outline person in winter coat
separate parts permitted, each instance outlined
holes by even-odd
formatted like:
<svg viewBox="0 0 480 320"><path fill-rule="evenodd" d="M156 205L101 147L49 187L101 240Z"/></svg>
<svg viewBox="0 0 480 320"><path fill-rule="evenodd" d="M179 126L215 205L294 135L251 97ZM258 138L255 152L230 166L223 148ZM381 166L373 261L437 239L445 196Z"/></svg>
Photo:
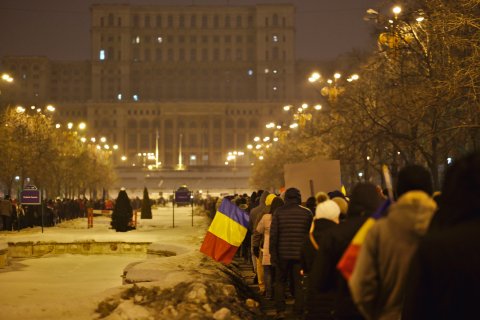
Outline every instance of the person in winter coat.
<svg viewBox="0 0 480 320"><path fill-rule="evenodd" d="M249 217L249 229L251 232L251 247L252 261L254 272L256 273L256 277L258 284L260 292L264 292L263 269L261 263L258 258L255 254L254 250L254 246L255 238L260 236L256 234L256 228L259 220L265 209L266 205L265 201L270 192L266 191L259 190L260 195L259 204L255 207L251 209ZM257 267L260 266L260 268Z"/></svg>
<svg viewBox="0 0 480 320"><path fill-rule="evenodd" d="M113 209L111 225L117 232L125 232L132 229L129 225L133 215L133 209L129 198L125 190L121 190L118 195L117 200L116 198L114 209Z"/></svg>
<svg viewBox="0 0 480 320"><path fill-rule="evenodd" d="M360 250L349 284L354 301L359 309L366 319L376 319L389 320L400 319L407 274L411 258L415 251L420 240L426 232L436 208L436 202L430 197L433 191L431 177L429 171L422 166L410 165L403 168L398 175L397 191L398 201L389 207L387 217L380 219L368 232Z"/></svg>
<svg viewBox="0 0 480 320"><path fill-rule="evenodd" d="M480 282L480 153L476 152L456 161L447 169L439 202L439 210L435 214L428 232L420 242L416 254L412 257L409 276L406 287L405 298L402 315L402 319L412 320L423 319L479 319Z"/></svg>
<svg viewBox="0 0 480 320"><path fill-rule="evenodd" d="M358 183L353 189L351 195L346 220L337 226L327 229L319 242L319 249L315 257L309 279L309 290L318 292L335 294L335 298L331 312L331 317L335 319L361 319L363 318L355 306L351 298L347 283L338 271L336 267L343 254L349 245L352 239L359 229L368 218L372 214L380 207L382 200L377 191L376 186L370 183Z"/></svg>
<svg viewBox="0 0 480 320"><path fill-rule="evenodd" d="M310 210L300 205L301 203L301 195L299 190L295 188L288 188L285 193L285 205L277 209L272 217L269 250L270 248L271 261L275 268L275 279L274 292L277 314L277 318L284 318L286 306L285 303L285 289L288 279L293 279L294 295L295 299L294 308L295 313L299 315L303 314L304 308L304 295L302 286L301 265L300 261L301 253L301 249L308 234L312 219L312 214Z"/></svg>
<svg viewBox="0 0 480 320"><path fill-rule="evenodd" d="M276 209L284 205L284 201L280 197L270 194L266 202L268 203L268 199L271 195L273 198L271 204L266 206L265 213L262 217L257 225L256 229L257 233L263 236L263 246L261 247L262 255L262 264L264 272L265 294L266 299L273 299L273 276L274 270L271 264L270 252L269 250L270 238L270 234L272 215L275 213Z"/></svg>
<svg viewBox="0 0 480 320"><path fill-rule="evenodd" d="M316 254L319 249L319 244L324 233L329 229L338 225L341 211L338 205L333 200L325 200L319 204L316 208L314 219L311 226L309 235L302 250L302 271L308 276L311 271L312 265L315 258ZM331 292L321 293L317 291L312 291L307 289L306 302L306 320L329 319L334 296Z"/></svg>

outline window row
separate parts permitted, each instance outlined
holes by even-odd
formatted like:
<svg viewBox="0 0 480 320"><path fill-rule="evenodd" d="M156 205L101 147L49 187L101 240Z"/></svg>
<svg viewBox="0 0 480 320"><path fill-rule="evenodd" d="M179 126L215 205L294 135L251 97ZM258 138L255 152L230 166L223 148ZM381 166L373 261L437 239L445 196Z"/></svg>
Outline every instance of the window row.
<svg viewBox="0 0 480 320"><path fill-rule="evenodd" d="M143 15L135 13L131 18L131 25L136 28L150 28L154 27L159 28L195 28L199 27L204 28L233 28L254 27L254 17L251 15L244 15L216 14L212 15L204 14L158 14L154 15L148 14ZM122 17L115 17L112 12L105 17L100 17L100 27L123 27ZM265 17L264 26L270 27L287 27L287 20L285 16L280 17L277 13L270 16Z"/></svg>

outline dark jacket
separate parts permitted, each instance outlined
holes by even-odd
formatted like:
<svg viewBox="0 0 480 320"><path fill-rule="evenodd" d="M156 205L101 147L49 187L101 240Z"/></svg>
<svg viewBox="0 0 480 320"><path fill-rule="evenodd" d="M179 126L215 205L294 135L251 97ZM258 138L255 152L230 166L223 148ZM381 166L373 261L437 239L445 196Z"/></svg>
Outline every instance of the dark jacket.
<svg viewBox="0 0 480 320"><path fill-rule="evenodd" d="M412 259L409 277L407 282L402 319L478 319L478 303L480 299L480 211L475 218L466 220L451 227L434 229L426 235L420 243L416 254Z"/></svg>
<svg viewBox="0 0 480 320"><path fill-rule="evenodd" d="M271 231L270 236L270 246L271 260L273 265L282 259L283 260L300 260L301 254L301 249L308 234L312 219L312 214L310 210L300 205L300 198L286 198L285 200L286 204L276 210L272 217Z"/></svg>
<svg viewBox="0 0 480 320"><path fill-rule="evenodd" d="M310 273L317 251L317 250L314 246L310 237L307 237L304 245L302 249L301 262L303 271L306 273ZM337 225L336 223L330 220L321 218L323 219L317 219L313 221L314 225L314 230L312 234L313 238L317 245L321 242L321 238L322 238L326 230Z"/></svg>
<svg viewBox="0 0 480 320"><path fill-rule="evenodd" d="M330 228L326 231L319 244L319 250L314 260L310 274L310 290L326 293L329 292L336 292L335 307L334 305L335 316L341 318L359 314L350 296L348 286L345 280L338 271L336 267L339 261L356 233L367 219L367 216L355 216L348 219L336 227Z"/></svg>

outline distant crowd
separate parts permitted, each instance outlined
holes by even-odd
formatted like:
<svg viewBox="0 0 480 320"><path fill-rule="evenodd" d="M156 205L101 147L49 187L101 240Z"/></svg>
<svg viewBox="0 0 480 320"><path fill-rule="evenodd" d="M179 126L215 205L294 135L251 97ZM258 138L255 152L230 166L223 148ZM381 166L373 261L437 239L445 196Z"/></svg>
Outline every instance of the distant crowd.
<svg viewBox="0 0 480 320"><path fill-rule="evenodd" d="M356 184L347 196L337 190L321 192L303 202L299 189L290 188L279 194L259 190L249 195L235 195L227 198L249 214L249 232L236 255L251 263L260 290L266 299L274 300L277 320L285 318L287 296L294 298L293 309L298 319L477 319L479 310L476 305L480 296L480 154L476 153L455 161L446 171L441 191L434 192L430 172L421 165L409 165L402 168L394 179L396 184L391 192L368 182ZM212 219L222 199L207 198L204 204Z"/></svg>
<svg viewBox="0 0 480 320"><path fill-rule="evenodd" d="M88 208L92 208L96 210L113 210L115 205L115 199L105 199L89 200L85 198L69 199L47 199L43 205L43 218L42 215L42 205L21 205L16 199L12 199L8 194L0 202L0 230L15 231L30 227L40 226L51 227L68 220L86 217ZM138 196L130 200L133 210L140 209L142 201ZM157 202L161 205L165 205L166 201L161 198Z"/></svg>

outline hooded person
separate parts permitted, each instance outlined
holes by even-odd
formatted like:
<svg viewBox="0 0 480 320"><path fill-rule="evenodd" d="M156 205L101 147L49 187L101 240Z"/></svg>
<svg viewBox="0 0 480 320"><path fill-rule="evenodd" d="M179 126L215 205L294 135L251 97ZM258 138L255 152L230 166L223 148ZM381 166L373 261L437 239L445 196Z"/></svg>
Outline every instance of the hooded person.
<svg viewBox="0 0 480 320"><path fill-rule="evenodd" d="M114 208L112 213L112 217L111 226L118 232L125 232L131 229L129 225L133 215L133 211L130 200L125 190L121 190L119 193L117 198L115 202Z"/></svg>
<svg viewBox="0 0 480 320"><path fill-rule="evenodd" d="M299 190L295 188L288 188L285 193L285 205L277 209L272 217L269 249L271 256L271 261L275 268L275 279L274 292L277 315L277 319L284 317L286 307L285 302L285 289L288 279L291 279L294 289L293 295L295 299L294 306L294 312L301 316L304 311L304 297L301 272L301 252L305 239L309 231L312 219L312 214L310 210L300 205L301 203L301 195Z"/></svg>
<svg viewBox="0 0 480 320"><path fill-rule="evenodd" d="M319 248L314 260L310 273L308 287L309 292L315 292L334 295L335 299L330 306L330 314L337 319L361 319L363 318L358 311L352 301L346 281L339 272L336 267L340 259L354 236L370 215L374 213L381 204L382 200L377 191L376 186L370 183L358 183L354 187L350 196L350 203L348 209L346 220L342 223L325 231L318 244Z"/></svg>
<svg viewBox="0 0 480 320"><path fill-rule="evenodd" d="M387 217L378 220L368 232L359 253L349 284L353 298L358 308L366 319L399 319L401 315L406 279L411 258L416 250L420 239L425 235L437 206L431 195L433 190L430 172L422 166L410 165L402 168L398 175L397 190L398 201L389 207Z"/></svg>

